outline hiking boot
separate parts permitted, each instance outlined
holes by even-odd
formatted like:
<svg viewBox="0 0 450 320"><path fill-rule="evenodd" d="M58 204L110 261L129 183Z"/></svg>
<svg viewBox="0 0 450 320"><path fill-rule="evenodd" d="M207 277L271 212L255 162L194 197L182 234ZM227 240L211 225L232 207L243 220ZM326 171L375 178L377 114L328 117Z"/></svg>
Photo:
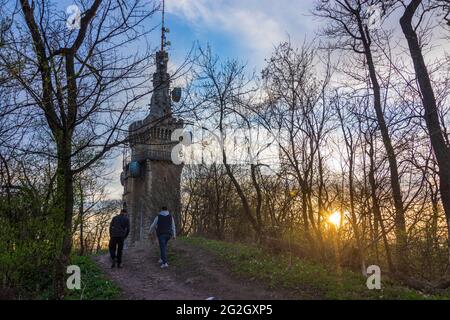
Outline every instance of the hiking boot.
<svg viewBox="0 0 450 320"><path fill-rule="evenodd" d="M164 263L161 265L161 269L168 268L169 267L168 263Z"/></svg>
<svg viewBox="0 0 450 320"><path fill-rule="evenodd" d="M117 264L117 268L121 269L122 268L124 267L120 264Z"/></svg>
<svg viewBox="0 0 450 320"><path fill-rule="evenodd" d="M163 264L163 260L161 259L159 259L158 262L160 265Z"/></svg>
<svg viewBox="0 0 450 320"><path fill-rule="evenodd" d="M111 268L115 268L116 266L116 262L114 261L111 266Z"/></svg>

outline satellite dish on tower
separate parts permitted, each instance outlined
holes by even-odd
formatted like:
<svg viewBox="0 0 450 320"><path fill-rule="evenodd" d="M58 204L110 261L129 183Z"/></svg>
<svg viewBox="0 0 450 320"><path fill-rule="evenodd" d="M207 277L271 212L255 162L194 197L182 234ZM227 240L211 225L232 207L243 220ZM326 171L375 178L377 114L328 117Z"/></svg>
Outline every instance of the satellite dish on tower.
<svg viewBox="0 0 450 320"><path fill-rule="evenodd" d="M182 93L182 89L179 87L175 87L172 91L171 93L172 101L176 103L178 103L181 99Z"/></svg>
<svg viewBox="0 0 450 320"><path fill-rule="evenodd" d="M129 171L132 178L136 178L140 176L141 174L141 166L139 162L137 161L132 161L129 165Z"/></svg>

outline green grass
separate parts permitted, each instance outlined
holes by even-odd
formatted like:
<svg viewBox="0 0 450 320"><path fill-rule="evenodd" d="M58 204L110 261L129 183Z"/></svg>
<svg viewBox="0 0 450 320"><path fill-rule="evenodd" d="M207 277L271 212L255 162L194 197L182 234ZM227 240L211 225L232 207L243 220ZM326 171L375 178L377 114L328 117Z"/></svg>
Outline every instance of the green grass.
<svg viewBox="0 0 450 320"><path fill-rule="evenodd" d="M426 295L401 286L381 277L382 290L369 290L366 286L366 278L356 273L349 271L338 272L321 265L305 261L296 257L292 257L292 265L287 255L272 255L263 249L255 246L191 237L179 239L186 243L215 253L222 262L230 266L231 270L240 277L253 278L264 282L272 288L285 288L298 292L299 298L332 299L399 299L403 300L418 299L446 299L450 298L450 291L447 295L433 296Z"/></svg>
<svg viewBox="0 0 450 320"><path fill-rule="evenodd" d="M182 268L189 264L189 257L186 253L177 251L172 248L174 247L169 244L167 251L167 255L168 263L172 266Z"/></svg>
<svg viewBox="0 0 450 320"><path fill-rule="evenodd" d="M120 289L112 281L108 280L99 267L89 256L73 256L71 263L80 267L81 273L81 290L68 290L67 300L107 300L118 299L120 296Z"/></svg>

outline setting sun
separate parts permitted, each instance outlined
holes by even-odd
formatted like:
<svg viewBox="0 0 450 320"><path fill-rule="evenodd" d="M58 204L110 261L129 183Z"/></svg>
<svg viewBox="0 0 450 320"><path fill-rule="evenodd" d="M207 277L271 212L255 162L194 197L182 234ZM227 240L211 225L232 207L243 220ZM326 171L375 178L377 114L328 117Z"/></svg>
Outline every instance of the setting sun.
<svg viewBox="0 0 450 320"><path fill-rule="evenodd" d="M330 215L328 219L330 223L331 223L337 227L340 225L341 219L341 214L338 210Z"/></svg>

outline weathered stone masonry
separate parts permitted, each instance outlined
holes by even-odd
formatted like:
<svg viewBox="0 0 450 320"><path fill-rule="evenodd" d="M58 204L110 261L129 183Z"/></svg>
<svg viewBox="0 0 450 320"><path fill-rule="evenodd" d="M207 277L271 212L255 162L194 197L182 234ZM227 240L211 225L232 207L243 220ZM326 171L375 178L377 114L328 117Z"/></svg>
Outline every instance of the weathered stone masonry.
<svg viewBox="0 0 450 320"><path fill-rule="evenodd" d="M181 205L180 201L180 179L183 166L174 164L171 160L171 150L177 142L171 142L171 134L175 130L183 127L183 120L172 117L170 90L170 77L167 71L168 55L163 48L156 55L156 63L157 69L153 77L154 92L152 96L149 115L143 120L133 123L129 129L131 156L130 161L124 165L122 176L122 182L124 186L123 200L129 212L131 227L129 242L132 244L147 237L149 227L153 219L163 206L167 206L174 216L177 225L179 226ZM140 170L137 176L133 177L130 171L130 165L134 162L138 162Z"/></svg>

